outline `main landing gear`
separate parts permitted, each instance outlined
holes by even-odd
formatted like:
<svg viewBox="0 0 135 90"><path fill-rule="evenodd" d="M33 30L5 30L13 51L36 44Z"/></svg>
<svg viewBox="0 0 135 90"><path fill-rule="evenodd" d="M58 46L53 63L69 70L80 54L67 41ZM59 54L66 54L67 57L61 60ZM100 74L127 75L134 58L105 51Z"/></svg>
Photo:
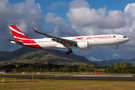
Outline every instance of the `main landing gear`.
<svg viewBox="0 0 135 90"><path fill-rule="evenodd" d="M71 49L67 49L69 50L65 51L65 54L69 55L69 54L73 52Z"/></svg>
<svg viewBox="0 0 135 90"><path fill-rule="evenodd" d="M117 44L116 47L117 51L119 48Z"/></svg>

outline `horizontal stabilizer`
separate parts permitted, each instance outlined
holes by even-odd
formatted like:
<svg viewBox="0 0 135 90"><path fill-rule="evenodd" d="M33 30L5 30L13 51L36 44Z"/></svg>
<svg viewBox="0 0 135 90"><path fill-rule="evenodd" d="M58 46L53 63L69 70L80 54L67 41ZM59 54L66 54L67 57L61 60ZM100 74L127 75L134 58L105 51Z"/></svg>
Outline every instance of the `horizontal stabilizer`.
<svg viewBox="0 0 135 90"><path fill-rule="evenodd" d="M9 39L5 39L12 42L11 43L22 45L23 45L23 42L21 41L17 41Z"/></svg>

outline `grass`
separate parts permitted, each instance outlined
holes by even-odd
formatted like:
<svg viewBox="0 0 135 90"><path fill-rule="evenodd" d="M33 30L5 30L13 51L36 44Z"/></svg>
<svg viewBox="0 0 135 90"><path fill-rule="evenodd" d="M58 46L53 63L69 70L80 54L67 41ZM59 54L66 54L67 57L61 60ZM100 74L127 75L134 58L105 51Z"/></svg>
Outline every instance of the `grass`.
<svg viewBox="0 0 135 90"><path fill-rule="evenodd" d="M17 79L17 82L13 81L15 80L15 78L11 78L0 77L0 80L1 80L3 78L8 82L3 83L0 81L0 86L0 90L134 90L135 86L135 82L133 81L104 81L96 80L98 81L86 80L62 80L46 79L34 79L34 82L31 81L31 79ZM8 81L9 79L9 83Z"/></svg>
<svg viewBox="0 0 135 90"><path fill-rule="evenodd" d="M103 72L106 70L104 69L95 69L96 71Z"/></svg>
<svg viewBox="0 0 135 90"><path fill-rule="evenodd" d="M11 72L13 73L8 73L5 75L33 75L31 74L36 75L97 75L95 74L96 72L95 73L91 72L38 72L41 74L37 74L37 72L32 73L34 72L27 72L27 74L20 74L23 72L15 72L17 73L13 72L15 73ZM103 73L100 75L131 75L135 76L135 74L134 74L124 73L126 74L122 73L121 74L119 73ZM99 69L101 71L104 69Z"/></svg>

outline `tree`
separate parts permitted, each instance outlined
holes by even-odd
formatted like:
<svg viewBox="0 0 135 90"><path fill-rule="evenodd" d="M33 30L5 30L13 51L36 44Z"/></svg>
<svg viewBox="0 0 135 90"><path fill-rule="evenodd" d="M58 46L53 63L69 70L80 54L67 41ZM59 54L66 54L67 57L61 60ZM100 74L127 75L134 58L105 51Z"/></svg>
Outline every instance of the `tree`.
<svg viewBox="0 0 135 90"><path fill-rule="evenodd" d="M120 64L117 62L114 64L114 69L118 69L118 68Z"/></svg>
<svg viewBox="0 0 135 90"><path fill-rule="evenodd" d="M105 72L112 72L112 68L113 69L110 65L109 67L105 69Z"/></svg>
<svg viewBox="0 0 135 90"><path fill-rule="evenodd" d="M92 68L96 68L96 65L92 64L91 66Z"/></svg>
<svg viewBox="0 0 135 90"><path fill-rule="evenodd" d="M120 64L119 67L119 68L123 70L132 69L132 64L127 62L124 62Z"/></svg>
<svg viewBox="0 0 135 90"><path fill-rule="evenodd" d="M63 68L63 72L70 72L70 68L66 66L66 67Z"/></svg>
<svg viewBox="0 0 135 90"><path fill-rule="evenodd" d="M87 65L85 65L81 64L80 66L79 64L79 68L78 71L81 72L79 71L83 72L86 71Z"/></svg>

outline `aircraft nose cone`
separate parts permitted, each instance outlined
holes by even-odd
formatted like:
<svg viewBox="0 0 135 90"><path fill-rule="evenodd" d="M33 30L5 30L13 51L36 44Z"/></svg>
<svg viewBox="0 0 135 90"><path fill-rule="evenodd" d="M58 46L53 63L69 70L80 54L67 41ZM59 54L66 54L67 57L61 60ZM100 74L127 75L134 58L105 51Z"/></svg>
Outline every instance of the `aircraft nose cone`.
<svg viewBox="0 0 135 90"><path fill-rule="evenodd" d="M124 41L128 42L130 39L128 38Z"/></svg>
<svg viewBox="0 0 135 90"><path fill-rule="evenodd" d="M129 39L129 37L127 41L131 40Z"/></svg>

